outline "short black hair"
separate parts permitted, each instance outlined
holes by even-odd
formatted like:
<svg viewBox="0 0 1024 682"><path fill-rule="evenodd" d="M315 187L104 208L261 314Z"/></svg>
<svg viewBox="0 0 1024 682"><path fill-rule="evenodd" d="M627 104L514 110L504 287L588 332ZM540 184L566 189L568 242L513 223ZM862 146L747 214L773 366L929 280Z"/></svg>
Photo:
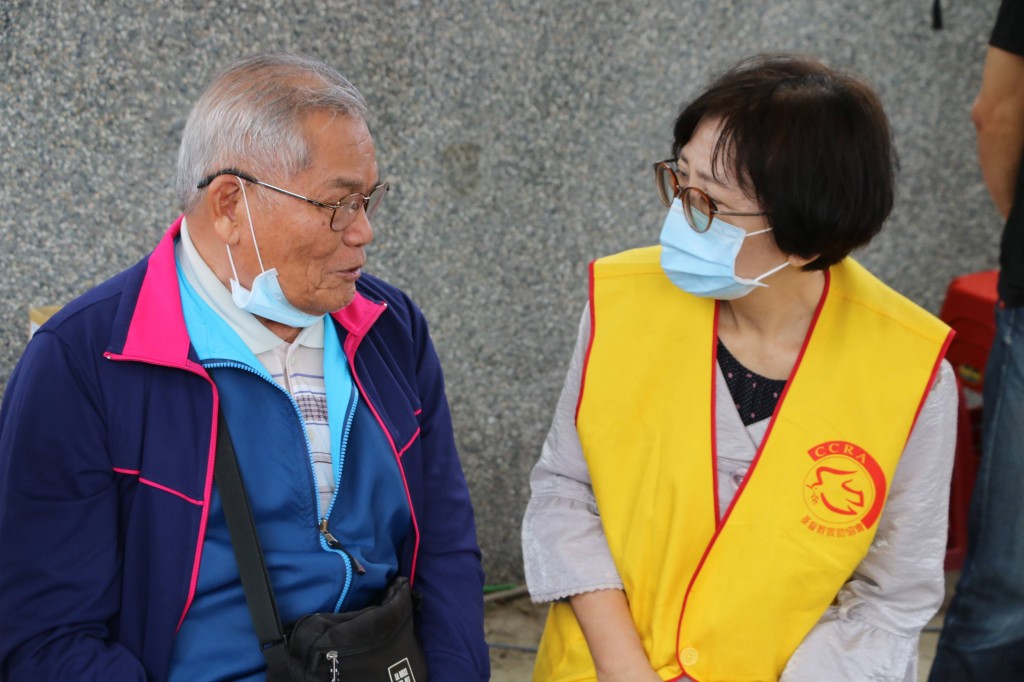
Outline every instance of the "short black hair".
<svg viewBox="0 0 1024 682"><path fill-rule="evenodd" d="M766 213L776 244L784 253L815 259L804 267L809 270L822 270L842 260L852 251L871 242L893 207L898 164L888 121L877 94L861 79L835 71L810 57L788 54L769 54L745 59L712 82L707 89L683 109L674 124L673 157L677 157L702 121L720 119L720 137L713 152L712 173L725 168Z"/></svg>

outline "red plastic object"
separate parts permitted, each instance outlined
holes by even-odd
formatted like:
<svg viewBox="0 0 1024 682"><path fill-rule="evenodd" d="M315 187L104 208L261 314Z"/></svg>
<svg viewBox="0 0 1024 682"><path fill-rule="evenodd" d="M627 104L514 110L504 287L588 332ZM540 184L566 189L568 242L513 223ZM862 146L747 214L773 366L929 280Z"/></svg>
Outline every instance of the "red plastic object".
<svg viewBox="0 0 1024 682"><path fill-rule="evenodd" d="M958 380L960 399L958 415L956 448L950 488L948 536L945 560L945 571L959 570L962 566L966 553L969 509L980 457L981 407L968 408L963 389Z"/></svg>
<svg viewBox="0 0 1024 682"><path fill-rule="evenodd" d="M958 431L950 494L948 539L945 566L946 570L957 570L961 568L967 549L967 519L980 456L981 415L982 405L969 406L964 389L970 389L980 393L983 386L984 370L995 333L994 309L997 299L997 269L956 277L950 284L939 316L955 330L956 334L947 352L947 357L957 374L960 399L958 418Z"/></svg>
<svg viewBox="0 0 1024 682"><path fill-rule="evenodd" d="M994 308L997 301L997 270L991 270L961 276L953 279L947 290L945 299L939 316L957 332L948 352L947 357L966 387L977 391L981 390L985 363L995 334Z"/></svg>

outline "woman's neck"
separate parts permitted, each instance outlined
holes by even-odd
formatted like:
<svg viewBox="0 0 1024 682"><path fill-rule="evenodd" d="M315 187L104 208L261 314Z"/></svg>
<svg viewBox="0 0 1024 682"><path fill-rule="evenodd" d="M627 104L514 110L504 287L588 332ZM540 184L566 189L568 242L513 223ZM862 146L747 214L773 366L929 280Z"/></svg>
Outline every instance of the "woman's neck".
<svg viewBox="0 0 1024 682"><path fill-rule="evenodd" d="M787 270L767 279L767 286L738 299L719 302L718 336L735 358L748 369L771 379L788 379L811 325L824 288L825 274L821 271Z"/></svg>

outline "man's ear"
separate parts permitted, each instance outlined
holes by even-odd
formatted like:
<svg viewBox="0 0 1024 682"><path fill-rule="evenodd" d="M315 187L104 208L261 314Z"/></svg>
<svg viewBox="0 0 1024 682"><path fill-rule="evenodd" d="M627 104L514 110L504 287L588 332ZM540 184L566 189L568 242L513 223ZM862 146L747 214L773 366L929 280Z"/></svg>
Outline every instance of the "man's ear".
<svg viewBox="0 0 1024 682"><path fill-rule="evenodd" d="M219 239L229 246L236 246L240 241L243 222L248 220L243 194L240 183L244 181L234 176L225 174L219 176L212 181L207 189L206 200L215 231Z"/></svg>

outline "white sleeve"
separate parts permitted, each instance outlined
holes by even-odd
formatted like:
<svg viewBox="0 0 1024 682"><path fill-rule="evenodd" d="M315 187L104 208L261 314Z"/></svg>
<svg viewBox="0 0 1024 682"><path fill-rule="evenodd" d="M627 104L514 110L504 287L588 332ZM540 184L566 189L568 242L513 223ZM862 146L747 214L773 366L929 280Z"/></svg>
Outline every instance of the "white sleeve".
<svg viewBox="0 0 1024 682"><path fill-rule="evenodd" d="M918 641L921 630L941 606L944 595L944 562L947 537L949 486L955 449L958 397L955 377L949 363L943 360L938 376L922 409L894 475L890 493L869 552L837 596L836 604L830 607L793 654L779 682L862 682L867 679L882 682L917 682Z"/></svg>
<svg viewBox="0 0 1024 682"><path fill-rule="evenodd" d="M563 388L557 404L551 428L542 447L541 455L531 474L531 496L523 521L522 536L525 576L532 599L537 602L551 601L586 592L602 589L622 589L623 585L614 564L598 512L587 466L576 429L575 417L586 351L590 335L590 317L588 305L583 312L577 339Z"/></svg>

